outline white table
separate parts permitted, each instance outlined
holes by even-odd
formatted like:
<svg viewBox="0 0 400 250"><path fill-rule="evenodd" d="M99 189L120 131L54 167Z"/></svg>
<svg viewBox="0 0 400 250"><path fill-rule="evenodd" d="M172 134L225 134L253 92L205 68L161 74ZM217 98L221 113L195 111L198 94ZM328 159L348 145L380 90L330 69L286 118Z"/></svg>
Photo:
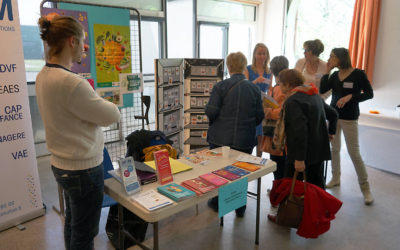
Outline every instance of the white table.
<svg viewBox="0 0 400 250"><path fill-rule="evenodd" d="M400 120L399 111L391 110L379 109L380 114L371 114L367 111L362 111L359 118L359 127L360 149L363 159L368 166L370 166L387 171L400 174L399 159L397 158L400 145Z"/></svg>
<svg viewBox="0 0 400 250"><path fill-rule="evenodd" d="M197 196L193 198L181 201L157 210L151 212L142 207L131 199L124 191L120 182L113 178L105 180L105 194L107 194L119 203L119 217L122 231L123 231L122 214L122 206L126 208L144 220L153 224L154 234L153 248L158 250L158 222L163 219L187 209L218 195L218 189L214 190L201 196ZM203 174L208 173L234 163L239 155L244 153L234 150L230 150L230 154L228 158L223 156L211 159L207 165L194 164L184 159L178 159L188 165L190 165L194 168L191 170L179 173L173 176L175 183L179 184L184 181L190 179L195 178ZM255 244L258 244L259 240L260 199L261 187L261 177L276 170L276 163L269 160L265 167L263 165L260 169L245 176L250 181L257 179L257 191L256 234ZM155 190L160 185L157 183L152 183L142 186L142 191ZM123 236L120 240L121 246L123 246ZM221 152L221 147L214 150ZM148 248L140 244L139 245L143 248L149 249Z"/></svg>

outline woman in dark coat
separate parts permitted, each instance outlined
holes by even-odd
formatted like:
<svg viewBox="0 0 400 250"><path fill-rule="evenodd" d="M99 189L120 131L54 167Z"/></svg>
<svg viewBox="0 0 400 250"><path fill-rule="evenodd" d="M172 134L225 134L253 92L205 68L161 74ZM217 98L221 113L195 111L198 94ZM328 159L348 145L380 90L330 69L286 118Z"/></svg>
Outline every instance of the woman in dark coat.
<svg viewBox="0 0 400 250"><path fill-rule="evenodd" d="M323 161L331 159L331 154L329 141L334 135L336 130L337 114L335 110L327 105L325 103L319 95L318 89L312 84L308 85L304 85L304 79L299 71L292 69L290 70L283 70L279 75L282 92L289 95L284 104L284 129L286 137L287 155L287 166L285 172L285 177L292 177L295 170L299 172L306 172L307 181L320 187L325 188L323 173ZM329 120L329 131L326 121Z"/></svg>
<svg viewBox="0 0 400 250"><path fill-rule="evenodd" d="M260 89L254 84L245 78L244 72L247 62L245 56L240 52L229 54L226 60L229 73L231 77L216 84L213 89L208 103L205 109L205 112L209 120L209 127L207 136L207 140L211 149L223 146L228 146L233 149L246 153L251 154L253 149L256 144L256 126L261 123L264 117ZM218 211L218 200L216 196L215 198L209 200L208 205L216 211ZM243 218L246 206L236 209L236 215Z"/></svg>

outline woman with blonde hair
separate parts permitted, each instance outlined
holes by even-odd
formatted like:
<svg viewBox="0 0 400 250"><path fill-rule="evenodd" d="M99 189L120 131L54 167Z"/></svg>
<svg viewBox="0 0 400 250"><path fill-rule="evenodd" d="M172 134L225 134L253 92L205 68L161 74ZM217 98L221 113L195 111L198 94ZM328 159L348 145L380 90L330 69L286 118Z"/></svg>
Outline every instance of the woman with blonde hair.
<svg viewBox="0 0 400 250"><path fill-rule="evenodd" d="M262 43L257 43L254 48L253 53L252 64L247 66L244 72L245 77L250 81L257 85L262 92L266 93L271 85L272 81L272 76L271 71L269 67L270 56L269 51L266 45ZM261 148L263 131L262 130L262 124L259 124L256 129L257 143L257 156L261 156L262 152Z"/></svg>
<svg viewBox="0 0 400 250"><path fill-rule="evenodd" d="M42 40L46 43L46 64L38 74L36 80L36 91L39 110L44 123L47 147L51 154L50 161L53 173L58 184L63 188L66 208L65 213L64 236L66 250L94 250L93 241L98 232L104 188L103 165L103 157L104 139L101 127L118 122L120 118L120 112L114 104L99 97L93 89L87 80L71 71L72 64L80 61L84 51L84 42L85 34L82 26L75 18L64 16L58 16L49 21L46 17L39 18L39 25Z"/></svg>
<svg viewBox="0 0 400 250"><path fill-rule="evenodd" d="M251 154L255 144L255 134L257 124L260 124L264 116L260 91L255 85L246 79L243 73L247 63L246 57L240 52L235 53L231 53L226 57L226 62L230 76L229 78L219 82L213 88L208 104L206 105L205 112L209 121L209 127L207 136L207 140L211 149L223 146L228 146L233 149L246 153ZM211 208L218 212L218 198L212 198L208 203ZM246 206L236 209L237 216L243 217L245 212Z"/></svg>

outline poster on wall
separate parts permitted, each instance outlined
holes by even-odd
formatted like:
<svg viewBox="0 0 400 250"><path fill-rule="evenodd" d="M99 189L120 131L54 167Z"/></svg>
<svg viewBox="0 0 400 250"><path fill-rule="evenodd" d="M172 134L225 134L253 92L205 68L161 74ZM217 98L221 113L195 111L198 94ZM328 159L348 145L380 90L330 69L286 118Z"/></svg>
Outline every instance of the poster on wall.
<svg viewBox="0 0 400 250"><path fill-rule="evenodd" d="M121 74L119 74L119 80L121 89L121 93L125 94L128 93L139 93L143 91L143 80L142 75L141 73L137 74L123 73Z"/></svg>
<svg viewBox="0 0 400 250"><path fill-rule="evenodd" d="M31 117L28 98L21 32L18 11L17 0L10 1L0 1L0 48L2 48L0 66L0 157L1 161L0 168L0 231L40 216L45 213L41 196L41 192L33 137Z"/></svg>
<svg viewBox="0 0 400 250"><path fill-rule="evenodd" d="M121 95L121 91L119 86L115 87L109 87L97 88L96 91L99 96L104 99L113 103L119 107L123 106Z"/></svg>
<svg viewBox="0 0 400 250"><path fill-rule="evenodd" d="M77 73L82 76L86 78L91 78L90 57L89 39L88 30L88 17L86 12L82 11L77 11L60 9L48 8L43 8L42 14L49 20L53 19L56 16L69 16L73 17L79 21L80 21L83 26L85 33L85 41L84 39L85 47L85 54L83 54L82 59L80 63L74 63L72 66L71 71Z"/></svg>
<svg viewBox="0 0 400 250"><path fill-rule="evenodd" d="M119 81L119 73L131 73L131 60L130 37L130 26L111 25L99 24L94 24L93 31L94 29L94 37L96 61L96 65L97 83L110 83Z"/></svg>

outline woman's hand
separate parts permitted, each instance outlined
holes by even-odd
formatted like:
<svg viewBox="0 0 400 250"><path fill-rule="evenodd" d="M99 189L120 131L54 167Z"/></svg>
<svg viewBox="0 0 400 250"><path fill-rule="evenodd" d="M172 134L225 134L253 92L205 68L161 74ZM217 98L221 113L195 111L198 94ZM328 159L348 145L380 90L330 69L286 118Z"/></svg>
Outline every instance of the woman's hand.
<svg viewBox="0 0 400 250"><path fill-rule="evenodd" d="M272 81L269 79L262 77L264 76L260 76L252 82L257 83L262 83L271 84Z"/></svg>
<svg viewBox="0 0 400 250"><path fill-rule="evenodd" d="M341 98L337 101L336 106L339 108L343 108L347 102L351 100L352 96L352 94L348 94L350 95L347 95Z"/></svg>
<svg viewBox="0 0 400 250"><path fill-rule="evenodd" d="M295 160L295 162L294 166L296 171L300 172L304 172L305 168L305 162L303 161L299 161Z"/></svg>
<svg viewBox="0 0 400 250"><path fill-rule="evenodd" d="M325 73L326 74L330 74L331 70L336 67L333 65L328 61L327 64L327 69Z"/></svg>

